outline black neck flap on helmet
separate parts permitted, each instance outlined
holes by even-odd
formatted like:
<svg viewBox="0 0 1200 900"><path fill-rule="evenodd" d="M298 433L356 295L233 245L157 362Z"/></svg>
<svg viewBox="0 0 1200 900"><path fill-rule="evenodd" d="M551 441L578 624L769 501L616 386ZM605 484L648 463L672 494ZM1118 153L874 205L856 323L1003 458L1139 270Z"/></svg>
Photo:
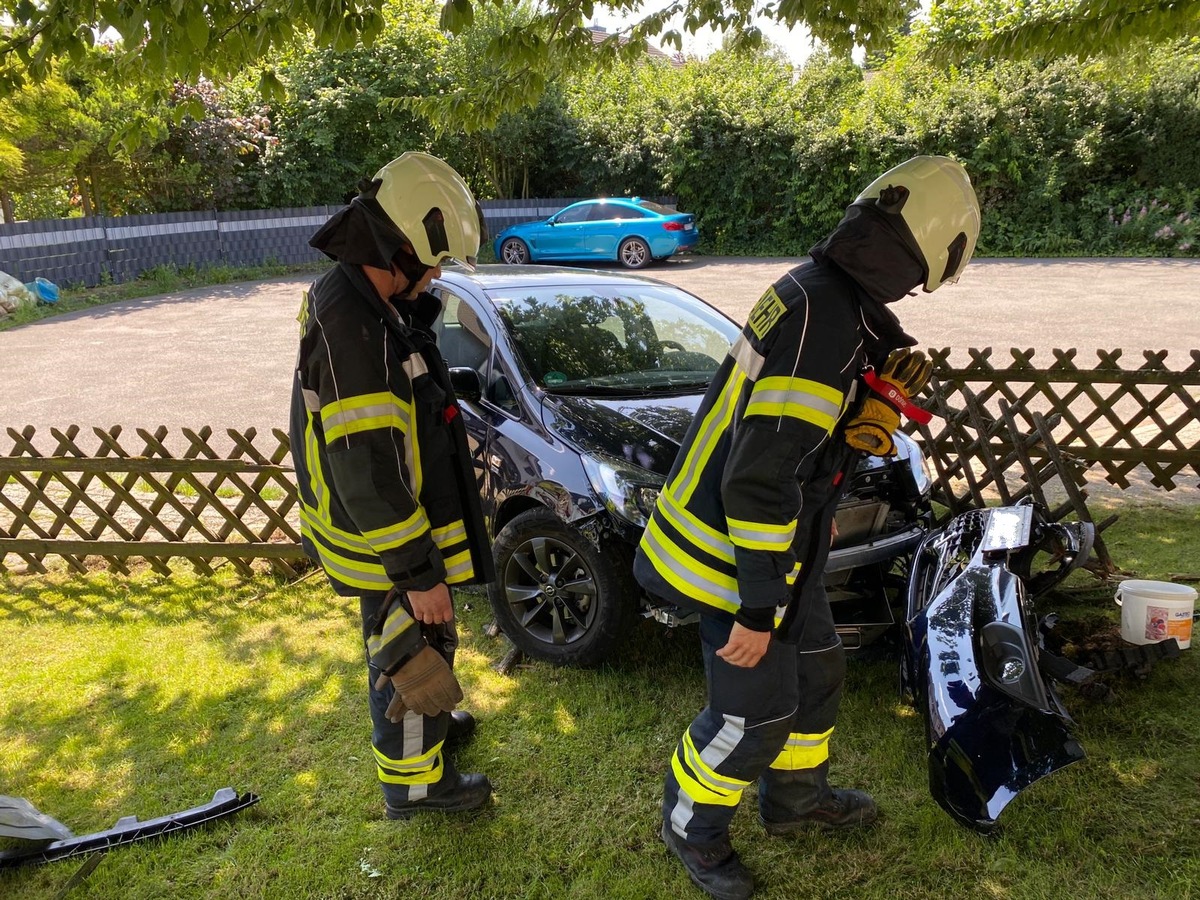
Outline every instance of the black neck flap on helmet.
<svg viewBox="0 0 1200 900"><path fill-rule="evenodd" d="M404 244L408 243L407 239L394 225L375 197L383 181L363 179L358 186L360 193L350 204L332 216L310 239L309 244L332 259L356 265L367 265L387 270ZM409 273L401 266L401 271L408 277Z"/></svg>
<svg viewBox="0 0 1200 900"><path fill-rule="evenodd" d="M925 267L915 241L900 215L878 205L876 200L852 203L840 222L828 236L810 250L810 255L817 261L828 260L834 262L857 282L872 299L880 303L890 303L905 296L926 279Z"/></svg>

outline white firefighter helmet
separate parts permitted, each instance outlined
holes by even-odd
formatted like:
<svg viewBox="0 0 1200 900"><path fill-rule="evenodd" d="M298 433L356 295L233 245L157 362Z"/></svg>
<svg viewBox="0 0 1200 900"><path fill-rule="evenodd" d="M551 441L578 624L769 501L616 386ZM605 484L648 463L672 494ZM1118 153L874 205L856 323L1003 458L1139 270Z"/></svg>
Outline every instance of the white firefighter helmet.
<svg viewBox="0 0 1200 900"><path fill-rule="evenodd" d="M421 264L433 267L453 258L473 270L481 241L485 237L482 213L470 189L458 172L442 159L422 152L409 151L383 166L374 176L381 182L375 198L392 223L412 246Z"/></svg>
<svg viewBox="0 0 1200 900"><path fill-rule="evenodd" d="M873 181L856 199L855 204L872 203L879 210L899 217L907 228L910 245L925 269L924 290L930 293L946 282L955 282L973 254L980 230L980 213L978 201L968 175L960 163L945 156L917 156L892 168Z"/></svg>

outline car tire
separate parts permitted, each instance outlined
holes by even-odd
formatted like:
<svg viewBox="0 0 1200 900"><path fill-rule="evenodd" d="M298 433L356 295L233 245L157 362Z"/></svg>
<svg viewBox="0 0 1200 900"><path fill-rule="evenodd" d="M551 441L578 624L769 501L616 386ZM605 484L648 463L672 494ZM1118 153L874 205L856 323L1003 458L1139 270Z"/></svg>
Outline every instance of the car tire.
<svg viewBox="0 0 1200 900"><path fill-rule="evenodd" d="M498 580L488 587L488 596L497 623L512 642L529 657L559 665L587 667L600 663L611 654L624 635L633 613L632 567L628 549L613 539L597 548L589 539L544 507L520 513L501 530L494 544Z"/></svg>
<svg viewBox="0 0 1200 900"><path fill-rule="evenodd" d="M640 269L646 267L652 260L650 248L645 241L637 237L630 237L621 242L618 249L618 260L625 267L631 269Z"/></svg>
<svg viewBox="0 0 1200 900"><path fill-rule="evenodd" d="M522 265L530 263L530 252L524 241L516 238L508 238L502 244L500 250L500 257L502 262L512 265Z"/></svg>

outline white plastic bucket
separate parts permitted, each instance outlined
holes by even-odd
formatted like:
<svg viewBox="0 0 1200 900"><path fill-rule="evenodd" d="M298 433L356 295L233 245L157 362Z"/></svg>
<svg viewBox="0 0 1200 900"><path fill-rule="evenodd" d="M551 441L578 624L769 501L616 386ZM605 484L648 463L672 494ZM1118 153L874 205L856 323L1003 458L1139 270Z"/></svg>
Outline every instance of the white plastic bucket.
<svg viewBox="0 0 1200 900"><path fill-rule="evenodd" d="M1191 587L1172 583L1143 580L1126 580L1118 586L1115 599L1121 610L1121 633L1123 640L1140 645L1155 643L1174 637L1182 650L1190 646L1195 602L1197 598L1197 590Z"/></svg>

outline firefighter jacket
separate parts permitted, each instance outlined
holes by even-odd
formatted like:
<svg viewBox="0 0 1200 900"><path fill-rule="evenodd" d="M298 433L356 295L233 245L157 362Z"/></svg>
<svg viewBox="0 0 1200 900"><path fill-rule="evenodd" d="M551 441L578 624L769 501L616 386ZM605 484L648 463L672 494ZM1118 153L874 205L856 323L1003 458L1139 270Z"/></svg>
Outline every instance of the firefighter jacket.
<svg viewBox="0 0 1200 900"><path fill-rule="evenodd" d="M774 609L776 626L782 622L790 597L799 596L806 576L820 577L828 550L830 521L856 453L844 443L839 425L854 409L860 372L867 361L879 366L891 349L913 341L896 328L871 326L890 315L835 263L806 261L770 287L754 307L738 339L716 373L662 489L635 558L635 577L651 596L700 612L725 611L769 626L768 609Z"/></svg>
<svg viewBox="0 0 1200 900"><path fill-rule="evenodd" d="M294 464L299 488L302 541L307 553L320 562L336 592L349 596L390 590L427 590L442 582L452 585L485 582L493 579L493 565L463 426L444 362L428 328L440 311L437 299L428 294L397 305L408 320L401 320L382 302L361 268L343 262L319 279L305 295L300 315L301 339L293 389L290 430ZM394 626L407 628L412 620L403 614Z"/></svg>

